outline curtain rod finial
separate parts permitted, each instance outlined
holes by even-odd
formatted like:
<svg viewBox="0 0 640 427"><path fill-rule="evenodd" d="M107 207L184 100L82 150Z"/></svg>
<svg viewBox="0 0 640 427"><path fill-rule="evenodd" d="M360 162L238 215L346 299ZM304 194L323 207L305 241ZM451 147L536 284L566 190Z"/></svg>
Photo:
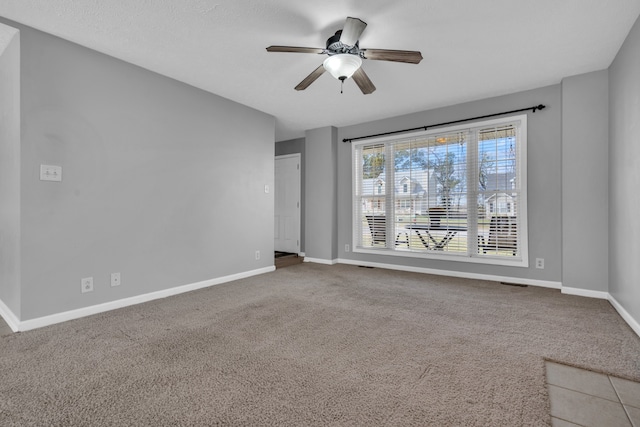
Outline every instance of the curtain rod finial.
<svg viewBox="0 0 640 427"><path fill-rule="evenodd" d="M541 110L545 108L546 108L546 106L542 104L538 104L540 105L533 107L533 113L537 112L535 111L537 110Z"/></svg>

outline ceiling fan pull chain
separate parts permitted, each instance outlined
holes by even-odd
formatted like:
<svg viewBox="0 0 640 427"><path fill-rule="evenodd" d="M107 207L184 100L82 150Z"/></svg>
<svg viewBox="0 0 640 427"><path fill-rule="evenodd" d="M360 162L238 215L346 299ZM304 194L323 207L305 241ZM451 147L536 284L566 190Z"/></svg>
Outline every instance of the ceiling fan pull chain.
<svg viewBox="0 0 640 427"><path fill-rule="evenodd" d="M341 82L341 95L343 92L344 81L348 78L347 77L343 76L341 76L338 78Z"/></svg>

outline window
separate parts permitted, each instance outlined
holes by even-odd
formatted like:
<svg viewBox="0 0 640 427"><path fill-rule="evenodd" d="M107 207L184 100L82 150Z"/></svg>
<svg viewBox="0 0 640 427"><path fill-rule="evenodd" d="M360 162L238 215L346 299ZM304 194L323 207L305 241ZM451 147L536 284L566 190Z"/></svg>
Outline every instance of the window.
<svg viewBox="0 0 640 427"><path fill-rule="evenodd" d="M528 266L526 203L526 115L474 123L470 126L457 126L395 137L352 143L353 171L353 250L399 256L431 258L506 265ZM376 239L367 218L376 217ZM385 182L386 190L381 193L379 182Z"/></svg>
<svg viewBox="0 0 640 427"><path fill-rule="evenodd" d="M405 199L403 200L398 200L396 205L398 209L406 210L410 210L412 207L412 201L410 200Z"/></svg>

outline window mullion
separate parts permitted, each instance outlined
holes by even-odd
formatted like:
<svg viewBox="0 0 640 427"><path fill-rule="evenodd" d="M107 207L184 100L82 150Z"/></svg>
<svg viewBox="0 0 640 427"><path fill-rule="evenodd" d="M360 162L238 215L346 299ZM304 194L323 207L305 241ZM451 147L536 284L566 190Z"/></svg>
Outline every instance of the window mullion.
<svg viewBox="0 0 640 427"><path fill-rule="evenodd" d="M386 181L385 202L385 217L386 221L385 225L386 229L386 248L395 249L395 166L395 146L392 142L385 144L385 177Z"/></svg>
<svg viewBox="0 0 640 427"><path fill-rule="evenodd" d="M478 131L474 130L467 133L466 137L468 142L467 149L467 233L467 252L469 256L476 256L478 249L478 203L479 169Z"/></svg>
<svg viewBox="0 0 640 427"><path fill-rule="evenodd" d="M362 165L362 158L363 150L362 146L353 146L352 149L353 171L353 207L352 230L352 247L361 246L363 245L362 237L363 233L362 227L363 215L362 209L363 205L363 187L362 183L363 176Z"/></svg>

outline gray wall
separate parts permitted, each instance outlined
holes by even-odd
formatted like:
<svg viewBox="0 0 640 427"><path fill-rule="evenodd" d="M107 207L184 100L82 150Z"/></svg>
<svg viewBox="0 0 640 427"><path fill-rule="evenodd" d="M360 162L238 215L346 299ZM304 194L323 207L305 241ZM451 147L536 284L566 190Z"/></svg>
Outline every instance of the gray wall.
<svg viewBox="0 0 640 427"><path fill-rule="evenodd" d="M640 323L640 239L640 222L638 218L640 210L640 64L640 18L635 24L617 55L609 70L610 119L609 186L609 239L609 291L612 295L636 321Z"/></svg>
<svg viewBox="0 0 640 427"><path fill-rule="evenodd" d="M561 282L561 85L555 85L524 92L493 98L342 128L338 132L338 139L354 137L416 127L523 108L545 103L547 109L534 113L528 112L528 210L529 232L529 268L475 264L450 261L431 260L391 256L344 252L344 244L351 244L352 224L351 146L347 143L338 142L338 211L339 227L338 254L340 258L416 267L546 281ZM535 269L535 258L545 258L545 269Z"/></svg>
<svg viewBox="0 0 640 427"><path fill-rule="evenodd" d="M0 299L16 316L20 316L20 163L20 97L19 93L20 77L20 38L17 30L0 23Z"/></svg>
<svg viewBox="0 0 640 427"><path fill-rule="evenodd" d="M274 117L96 52L20 25L22 37L22 229L22 320L267 267L273 266L273 194L264 192L265 183L273 187ZM64 180L60 183L39 181L39 164L62 165ZM81 295L79 279L93 275L95 292ZM110 272L122 273L122 285L113 289L109 284ZM256 261L256 249L264 255Z"/></svg>
<svg viewBox="0 0 640 427"><path fill-rule="evenodd" d="M292 154L300 154L301 168L300 173L301 177L300 221L300 252L305 252L305 226L306 222L305 197L305 186L306 182L305 167L306 156L305 149L305 138L292 139L294 140L278 141L275 145L275 155L278 156Z"/></svg>
<svg viewBox="0 0 640 427"><path fill-rule="evenodd" d="M597 291L608 292L608 130L608 72L605 70L562 79L562 233L562 258L563 262L562 277L563 286Z"/></svg>
<svg viewBox="0 0 640 427"><path fill-rule="evenodd" d="M337 142L337 129L333 127L327 127L307 131L305 141L307 160L305 167L306 181L305 185L306 219L305 233L306 237L305 256L316 260L331 261L335 260L337 253L336 243L338 239L337 172L336 168Z"/></svg>

